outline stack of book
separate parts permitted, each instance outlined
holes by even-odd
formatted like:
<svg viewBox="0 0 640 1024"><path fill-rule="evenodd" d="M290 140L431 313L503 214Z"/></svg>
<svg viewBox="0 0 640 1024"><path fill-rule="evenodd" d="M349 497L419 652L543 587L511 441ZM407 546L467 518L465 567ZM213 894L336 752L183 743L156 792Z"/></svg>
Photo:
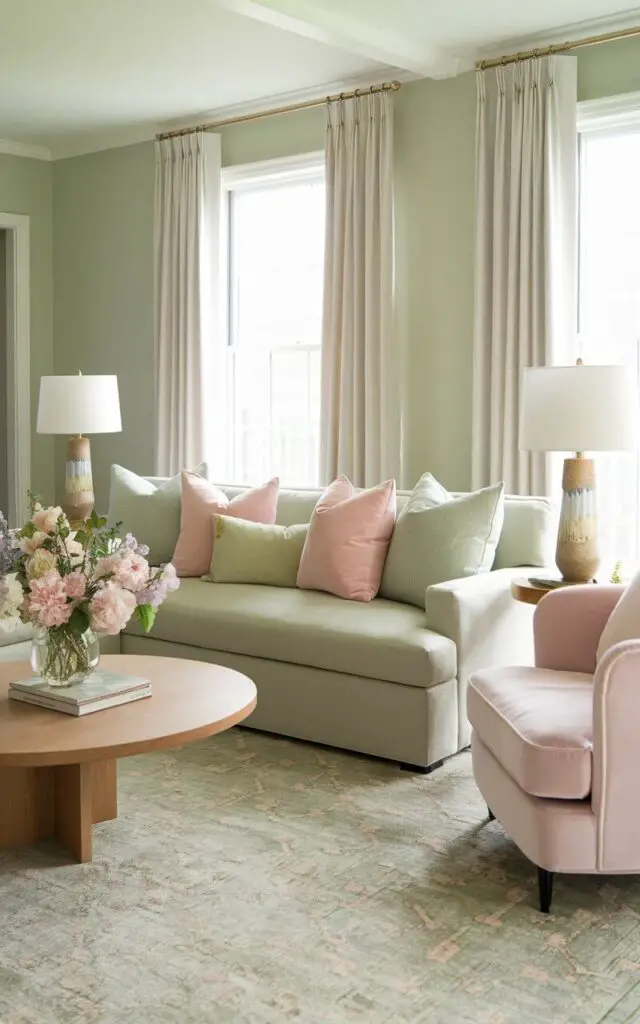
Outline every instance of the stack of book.
<svg viewBox="0 0 640 1024"><path fill-rule="evenodd" d="M9 698L15 700L47 708L71 715L80 716L151 696L151 684L149 680L139 677L98 670L90 675L84 682L65 687L53 687L45 683L38 677L12 682L9 689Z"/></svg>

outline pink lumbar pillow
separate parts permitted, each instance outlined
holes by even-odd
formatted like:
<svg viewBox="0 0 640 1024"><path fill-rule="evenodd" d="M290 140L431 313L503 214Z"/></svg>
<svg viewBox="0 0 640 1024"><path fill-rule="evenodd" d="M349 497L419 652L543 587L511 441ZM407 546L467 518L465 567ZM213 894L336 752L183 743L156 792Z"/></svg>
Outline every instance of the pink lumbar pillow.
<svg viewBox="0 0 640 1024"><path fill-rule="evenodd" d="M363 601L371 601L378 593L390 539L394 528L396 511L396 494L395 481L390 480L375 487L358 493L345 476L339 476L325 491L319 500L313 513L298 572L297 584L299 588L325 591L347 599Z"/></svg>
<svg viewBox="0 0 640 1024"><path fill-rule="evenodd" d="M182 471L181 476L181 527L172 562L179 577L196 577L208 573L211 565L214 539L213 514L221 514L264 524L274 524L276 515L279 479L274 478L261 486L249 490L237 496L230 501L222 491L203 478L189 471Z"/></svg>

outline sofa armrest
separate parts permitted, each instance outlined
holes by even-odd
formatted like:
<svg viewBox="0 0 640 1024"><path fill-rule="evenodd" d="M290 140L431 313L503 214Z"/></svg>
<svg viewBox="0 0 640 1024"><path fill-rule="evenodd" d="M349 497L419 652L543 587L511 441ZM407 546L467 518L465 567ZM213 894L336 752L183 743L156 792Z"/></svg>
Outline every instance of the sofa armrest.
<svg viewBox="0 0 640 1024"><path fill-rule="evenodd" d="M598 819L597 866L600 871L632 870L640 872L640 815L638 811L638 779L640 775L640 746L638 742L638 723L640 719L640 640L627 640L611 647L599 662L594 678L593 765L592 808Z"/></svg>
<svg viewBox="0 0 640 1024"><path fill-rule="evenodd" d="M582 584L551 591L545 595L536 608L534 619L535 663L538 667L564 671L595 673L597 647L604 626L625 589L624 585L596 585Z"/></svg>
<svg viewBox="0 0 640 1024"><path fill-rule="evenodd" d="M425 598L427 627L449 638L456 643L461 720L466 721L466 688L469 675L476 670L494 665L517 664L533 664L533 632L532 628L533 608L511 598L511 586L513 579L537 571L533 568L521 567L497 570L439 584L427 588Z"/></svg>

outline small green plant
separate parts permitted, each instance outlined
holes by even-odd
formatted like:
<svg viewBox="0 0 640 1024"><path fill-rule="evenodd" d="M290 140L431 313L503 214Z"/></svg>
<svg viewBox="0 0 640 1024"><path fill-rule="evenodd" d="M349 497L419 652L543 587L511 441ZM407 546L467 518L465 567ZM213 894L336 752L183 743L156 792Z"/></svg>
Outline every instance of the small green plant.
<svg viewBox="0 0 640 1024"><path fill-rule="evenodd" d="M621 562L617 560L611 573L610 582L613 584L618 584L622 583L621 572Z"/></svg>

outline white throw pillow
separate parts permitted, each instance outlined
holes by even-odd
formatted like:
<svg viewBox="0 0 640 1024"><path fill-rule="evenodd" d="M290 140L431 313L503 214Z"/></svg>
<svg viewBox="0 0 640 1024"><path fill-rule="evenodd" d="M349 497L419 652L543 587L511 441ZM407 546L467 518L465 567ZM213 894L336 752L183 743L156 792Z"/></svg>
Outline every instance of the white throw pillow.
<svg viewBox="0 0 640 1024"><path fill-rule="evenodd" d="M597 660L599 661L609 649L616 644L629 639L640 639L640 570L633 578L619 600L606 623L600 638L597 649Z"/></svg>
<svg viewBox="0 0 640 1024"><path fill-rule="evenodd" d="M426 588L437 583L473 575L491 570L504 519L504 487L501 483L455 499L428 472L422 476L398 517L390 544L379 596L424 608Z"/></svg>
<svg viewBox="0 0 640 1024"><path fill-rule="evenodd" d="M147 545L150 549L149 558L152 565L159 565L170 561L180 532L181 502L180 473L158 486L124 467L114 464L111 468L110 493L108 520L110 527L121 521L123 534L132 533L139 543ZM194 472L206 478L208 470L203 462Z"/></svg>

